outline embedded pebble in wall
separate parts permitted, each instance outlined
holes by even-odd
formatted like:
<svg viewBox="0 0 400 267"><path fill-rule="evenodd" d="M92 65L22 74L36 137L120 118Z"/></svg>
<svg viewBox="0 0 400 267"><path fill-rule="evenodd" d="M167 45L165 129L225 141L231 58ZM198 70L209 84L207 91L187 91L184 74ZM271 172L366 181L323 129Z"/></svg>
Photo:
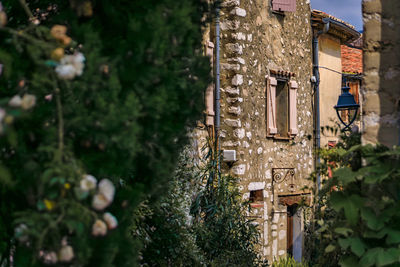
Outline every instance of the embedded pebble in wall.
<svg viewBox="0 0 400 267"><path fill-rule="evenodd" d="M271 171L272 170L266 170L265 173L265 178L267 179L271 179L272 178Z"/></svg>
<svg viewBox="0 0 400 267"><path fill-rule="evenodd" d="M250 147L249 143L245 141L243 141L243 147L246 148Z"/></svg>
<svg viewBox="0 0 400 267"><path fill-rule="evenodd" d="M278 243L277 245L277 239L274 239L273 241L272 250L272 254L273 256L277 256L277 247Z"/></svg>
<svg viewBox="0 0 400 267"><path fill-rule="evenodd" d="M259 190L263 190L265 186L265 182L250 182L248 186L248 190L250 191Z"/></svg>
<svg viewBox="0 0 400 267"><path fill-rule="evenodd" d="M248 193L244 193L242 197L243 200L248 200L250 195L249 191Z"/></svg>
<svg viewBox="0 0 400 267"><path fill-rule="evenodd" d="M231 30L237 30L240 26L240 22L236 20L235 21L231 21L228 20L224 21L220 23L220 27L222 31Z"/></svg>
<svg viewBox="0 0 400 267"><path fill-rule="evenodd" d="M232 38L238 40L246 40L246 35L243 33L239 32L237 33L232 33Z"/></svg>
<svg viewBox="0 0 400 267"><path fill-rule="evenodd" d="M235 96L239 95L240 91L238 87L229 87L225 89L221 89L222 92L222 90L224 91L230 95Z"/></svg>
<svg viewBox="0 0 400 267"><path fill-rule="evenodd" d="M277 237L277 235L278 235L276 231L272 231L271 235L272 233L272 237Z"/></svg>
<svg viewBox="0 0 400 267"><path fill-rule="evenodd" d="M226 125L233 127L241 127L241 121L238 119L225 119L224 121Z"/></svg>
<svg viewBox="0 0 400 267"><path fill-rule="evenodd" d="M253 83L252 79L251 81L250 79L248 82L248 85L252 85Z"/></svg>
<svg viewBox="0 0 400 267"><path fill-rule="evenodd" d="M280 230L279 233L279 240L281 240L285 238L286 236L286 231L284 230Z"/></svg>
<svg viewBox="0 0 400 267"><path fill-rule="evenodd" d="M252 149L249 149L249 153L251 156L252 152Z"/></svg>
<svg viewBox="0 0 400 267"><path fill-rule="evenodd" d="M224 147L235 147L240 146L241 142L240 144L240 141L234 141L236 142L230 141L225 141L227 142L223 142L222 145Z"/></svg>
<svg viewBox="0 0 400 267"><path fill-rule="evenodd" d="M224 0L226 1L222 1L221 5L222 7L226 7L239 6L240 4L240 0Z"/></svg>
<svg viewBox="0 0 400 267"><path fill-rule="evenodd" d="M245 170L246 168L245 164L239 164L241 165L237 165L233 167L232 168L232 172L237 175L243 175L245 174Z"/></svg>
<svg viewBox="0 0 400 267"><path fill-rule="evenodd" d="M240 139L243 139L245 135L245 131L242 127L241 129L238 129L234 130L234 135ZM239 109L240 111L240 106Z"/></svg>
<svg viewBox="0 0 400 267"><path fill-rule="evenodd" d="M263 148L261 147L260 146L257 150L257 153L260 154L263 152Z"/></svg>
<svg viewBox="0 0 400 267"><path fill-rule="evenodd" d="M242 85L243 83L243 76L239 74L237 74L233 77L232 81L232 85L237 86Z"/></svg>
<svg viewBox="0 0 400 267"><path fill-rule="evenodd" d="M281 256L285 254L286 252L284 250L280 250L278 253L279 256Z"/></svg>
<svg viewBox="0 0 400 267"><path fill-rule="evenodd" d="M241 108L239 107L229 107L228 109L228 113L238 116L241 114ZM243 132L243 136L244 138L244 134Z"/></svg>
<svg viewBox="0 0 400 267"><path fill-rule="evenodd" d="M249 140L251 139L252 135L252 133L251 132L247 132L246 135Z"/></svg>
<svg viewBox="0 0 400 267"><path fill-rule="evenodd" d="M252 34L248 34L247 36L247 40L250 42L252 42Z"/></svg>
<svg viewBox="0 0 400 267"><path fill-rule="evenodd" d="M240 66L241 65L237 64L221 63L220 65L222 70L233 70L238 71L240 70Z"/></svg>
<svg viewBox="0 0 400 267"><path fill-rule="evenodd" d="M233 104L239 102L239 103L243 102L243 98L239 97L229 98L229 96L226 100L229 104Z"/></svg>
<svg viewBox="0 0 400 267"><path fill-rule="evenodd" d="M243 48L240 44L236 43L229 43L225 45L226 49L229 53L233 53L242 54L243 52Z"/></svg>
<svg viewBox="0 0 400 267"><path fill-rule="evenodd" d="M238 7L235 7L230 13L241 17L245 17L246 15L246 10L243 9Z"/></svg>
<svg viewBox="0 0 400 267"><path fill-rule="evenodd" d="M272 157L269 157L268 160L269 163L272 163L273 161Z"/></svg>
<svg viewBox="0 0 400 267"><path fill-rule="evenodd" d="M268 222L266 221L264 221L264 245L267 245L269 241L268 238L269 240L268 233Z"/></svg>
<svg viewBox="0 0 400 267"><path fill-rule="evenodd" d="M278 226L277 228L277 225L273 224L271 227L272 230L277 230Z"/></svg>

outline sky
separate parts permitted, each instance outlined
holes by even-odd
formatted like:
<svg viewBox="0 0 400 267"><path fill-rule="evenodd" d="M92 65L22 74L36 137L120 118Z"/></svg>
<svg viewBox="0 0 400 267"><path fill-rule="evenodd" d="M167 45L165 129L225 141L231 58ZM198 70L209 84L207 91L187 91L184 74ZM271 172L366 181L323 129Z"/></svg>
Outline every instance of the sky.
<svg viewBox="0 0 400 267"><path fill-rule="evenodd" d="M355 26L358 31L362 31L362 21L361 0L311 0L312 9L315 9L323 11L338 18Z"/></svg>

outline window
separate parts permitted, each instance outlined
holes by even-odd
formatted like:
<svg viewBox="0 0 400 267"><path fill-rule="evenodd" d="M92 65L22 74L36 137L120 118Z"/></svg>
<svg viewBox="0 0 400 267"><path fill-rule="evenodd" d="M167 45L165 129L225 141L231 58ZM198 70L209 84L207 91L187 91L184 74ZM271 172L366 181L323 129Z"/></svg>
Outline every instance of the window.
<svg viewBox="0 0 400 267"><path fill-rule="evenodd" d="M295 81L290 81L290 75L285 78L279 77L269 77L267 85L267 96L266 94L267 102L267 136L276 138L277 139L289 139L298 134L297 125L297 90L298 86Z"/></svg>
<svg viewBox="0 0 400 267"><path fill-rule="evenodd" d="M277 81L276 92L276 120L277 132L277 136L284 137L289 137L288 128L288 123L289 101L289 97L288 82L285 80L279 80Z"/></svg>
<svg viewBox="0 0 400 267"><path fill-rule="evenodd" d="M249 199L250 203L258 202L262 202L263 200L263 190L252 190L251 192L250 190L250 195Z"/></svg>
<svg viewBox="0 0 400 267"><path fill-rule="evenodd" d="M283 12L281 11L291 12L295 12L296 10L296 0L272 0L272 10L274 11Z"/></svg>

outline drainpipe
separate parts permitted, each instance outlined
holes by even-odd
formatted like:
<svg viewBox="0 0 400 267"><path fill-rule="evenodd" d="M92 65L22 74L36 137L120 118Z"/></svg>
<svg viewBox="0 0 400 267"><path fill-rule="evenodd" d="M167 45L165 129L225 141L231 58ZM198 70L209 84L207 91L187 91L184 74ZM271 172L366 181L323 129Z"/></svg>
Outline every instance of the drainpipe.
<svg viewBox="0 0 400 267"><path fill-rule="evenodd" d="M330 18L324 18L323 20L324 26L323 30L317 32L313 37L313 74L315 78L315 83L314 87L315 91L315 128L316 132L315 137L316 147L317 151L320 147L320 99L319 94L320 96L319 87L320 82L319 67L319 42L318 40L319 36L325 33L329 30L330 24ZM321 180L320 173L318 170L317 175L317 185L318 191L320 190ZM320 162L320 159L318 155L316 155L316 166L319 166Z"/></svg>
<svg viewBox="0 0 400 267"><path fill-rule="evenodd" d="M216 55L216 61L215 66L216 74L215 79L216 77L215 84L215 97L216 95L215 102L215 134L216 142L217 160L218 170L220 173L220 167L221 163L220 156L220 144L219 140L220 120L220 10L218 6L216 9L216 23L215 27L216 41L215 49Z"/></svg>

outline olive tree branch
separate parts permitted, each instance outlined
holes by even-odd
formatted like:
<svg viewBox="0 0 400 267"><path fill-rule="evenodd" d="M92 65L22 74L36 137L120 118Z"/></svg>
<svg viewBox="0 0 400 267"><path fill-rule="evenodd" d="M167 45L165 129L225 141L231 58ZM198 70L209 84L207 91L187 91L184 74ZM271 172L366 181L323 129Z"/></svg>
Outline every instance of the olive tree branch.
<svg viewBox="0 0 400 267"><path fill-rule="evenodd" d="M30 21L33 21L34 17L25 0L19 0L20 3L25 12L29 18Z"/></svg>

